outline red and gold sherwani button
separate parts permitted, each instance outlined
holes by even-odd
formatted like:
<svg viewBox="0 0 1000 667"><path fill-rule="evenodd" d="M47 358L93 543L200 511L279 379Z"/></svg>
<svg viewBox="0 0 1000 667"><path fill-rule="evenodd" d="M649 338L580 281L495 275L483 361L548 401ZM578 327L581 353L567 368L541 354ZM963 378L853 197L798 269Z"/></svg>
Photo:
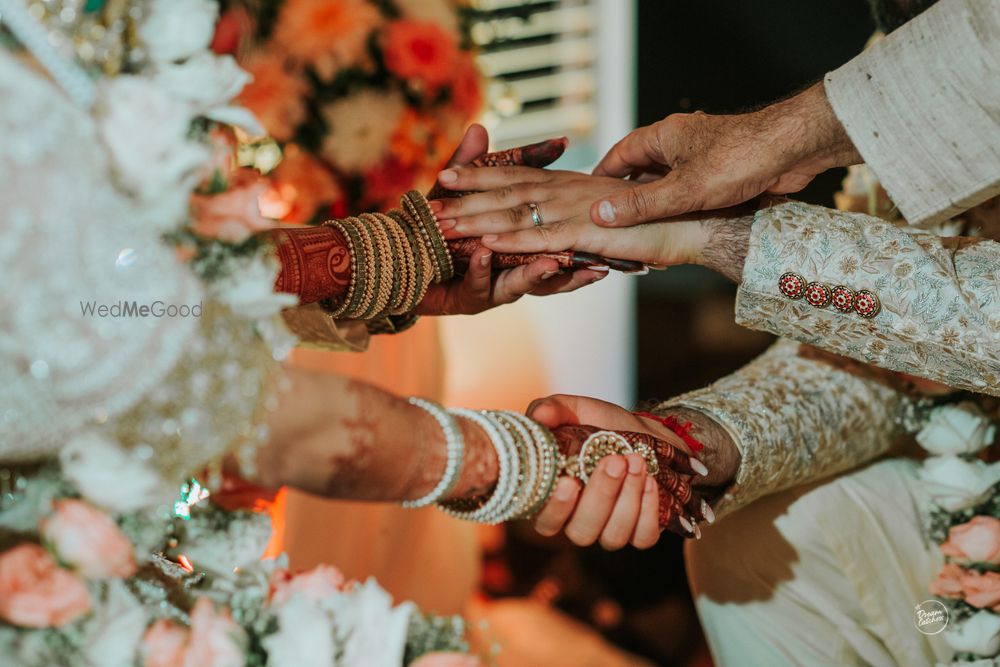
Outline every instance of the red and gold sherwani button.
<svg viewBox="0 0 1000 667"><path fill-rule="evenodd" d="M807 285L805 292L806 301L811 305L818 308L823 308L830 304L832 297L830 288L823 283L814 282Z"/></svg>
<svg viewBox="0 0 1000 667"><path fill-rule="evenodd" d="M805 292L806 282L800 275L792 272L787 272L780 276L778 283L779 289L784 295L790 299L796 300L802 298Z"/></svg>
<svg viewBox="0 0 1000 667"><path fill-rule="evenodd" d="M862 317L868 319L875 317L880 312L881 306L879 299L874 293L868 290L861 290L856 293L854 305L854 310Z"/></svg>
<svg viewBox="0 0 1000 667"><path fill-rule="evenodd" d="M843 285L835 287L832 291L832 303L835 308L842 312L850 312L854 309L855 297L854 291Z"/></svg>

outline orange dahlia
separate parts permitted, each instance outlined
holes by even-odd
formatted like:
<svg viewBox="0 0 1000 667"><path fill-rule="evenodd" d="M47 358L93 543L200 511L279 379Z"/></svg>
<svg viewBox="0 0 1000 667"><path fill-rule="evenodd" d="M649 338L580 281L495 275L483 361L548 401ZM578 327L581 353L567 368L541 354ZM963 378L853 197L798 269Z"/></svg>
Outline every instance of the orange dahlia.
<svg viewBox="0 0 1000 667"><path fill-rule="evenodd" d="M459 55L456 35L433 23L408 20L398 20L389 24L385 31L383 41L385 64L389 71L401 78L410 80L424 85L429 92L435 92L448 83L454 75Z"/></svg>
<svg viewBox="0 0 1000 667"><path fill-rule="evenodd" d="M269 216L290 224L301 224L309 222L321 206L326 206L343 198L344 194L337 181L324 164L296 145L286 145L283 159L276 169L268 176L273 186L261 203L262 211Z"/></svg>
<svg viewBox="0 0 1000 667"><path fill-rule="evenodd" d="M458 112L464 115L466 119L471 119L478 115L482 109L484 100L483 93L483 80L471 53L465 52L460 54L455 70L451 90L452 103Z"/></svg>
<svg viewBox="0 0 1000 667"><path fill-rule="evenodd" d="M371 32L382 24L383 18L379 10L366 0L286 0L282 6L274 33L274 42L293 58L311 66L324 81L332 80L339 70L347 67L368 65L367 44Z"/></svg>
<svg viewBox="0 0 1000 667"><path fill-rule="evenodd" d="M291 71L280 59L269 53L261 53L241 65L252 75L253 79L243 90L237 100L255 114L271 136L280 141L286 141L292 138L298 126L304 119L306 114L305 97L310 90L308 84L298 73Z"/></svg>

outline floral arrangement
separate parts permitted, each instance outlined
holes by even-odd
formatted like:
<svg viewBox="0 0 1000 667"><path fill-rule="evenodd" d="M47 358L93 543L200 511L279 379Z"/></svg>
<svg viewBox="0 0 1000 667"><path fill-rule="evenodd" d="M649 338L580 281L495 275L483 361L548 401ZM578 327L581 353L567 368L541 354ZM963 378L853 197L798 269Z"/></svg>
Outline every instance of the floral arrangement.
<svg viewBox="0 0 1000 667"><path fill-rule="evenodd" d="M283 150L283 159L270 175L273 187L265 198L265 210L272 217L288 223L306 223L397 206L400 196L409 189L428 190L470 121L479 113L483 102L482 85L467 32L471 11L462 0L245 0L232 4L220 23L226 34L214 44L217 51L235 53L253 79L237 99L254 113Z"/></svg>
<svg viewBox="0 0 1000 667"><path fill-rule="evenodd" d="M926 423L917 435L917 442L932 455L923 462L919 476L932 502L930 537L939 544L946 563L928 589L943 602L948 612L947 625L943 632L944 639L955 652L953 665L984 667L997 664L996 657L1000 652L1000 486L1000 463L987 463L977 457L980 451L992 444L996 433L996 426L974 402L965 401L933 407Z"/></svg>
<svg viewBox="0 0 1000 667"><path fill-rule="evenodd" d="M424 616L409 603L398 605L374 582L350 582L330 566L299 574L289 571L283 559L261 560L270 532L268 516L243 509L229 509L194 481L185 486L181 497L138 447L130 451L94 432L83 432L64 445L58 459L31 467L0 468L0 651L4 664L121 667L188 667L352 665L440 667L478 664L466 654L461 619ZM87 26L100 19L130 22L122 72L91 71L97 90L92 110L96 131L109 156L114 187L131 196L202 281L206 292L249 321L279 359L292 341L277 313L296 299L272 292L277 269L268 249L253 234L276 224L262 215L257 204L272 186L255 169L237 169L238 137L264 133L252 114L232 101L250 78L231 55L219 55L208 49L228 29L215 0L149 0L140 4L98 2L86 2ZM307 2L309 6L352 4Z"/></svg>

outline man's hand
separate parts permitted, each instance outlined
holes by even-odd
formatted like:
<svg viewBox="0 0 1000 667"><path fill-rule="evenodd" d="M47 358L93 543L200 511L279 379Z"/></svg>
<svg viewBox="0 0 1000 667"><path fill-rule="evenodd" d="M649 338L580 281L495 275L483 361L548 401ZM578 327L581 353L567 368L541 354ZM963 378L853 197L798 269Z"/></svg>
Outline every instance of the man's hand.
<svg viewBox="0 0 1000 667"><path fill-rule="evenodd" d="M558 263L552 259L541 259L528 265L516 267L494 275L491 268L491 250L483 247L472 254L466 276L457 278L445 284L432 285L416 310L417 314L433 315L475 314L497 306L514 302L526 294L545 295L572 291L601 279L608 273L588 270L579 270L566 274L560 273ZM488 152L489 137L483 125L473 124L468 130L448 163L447 168L466 167ZM536 151L543 159L548 153Z"/></svg>
<svg viewBox="0 0 1000 667"><path fill-rule="evenodd" d="M594 171L595 176L631 177L644 183L593 202L590 213L593 222L603 226L629 226L697 211L718 209L741 204L763 193L784 194L801 190L818 174L830 168L859 163L861 159L826 98L822 84L816 84L796 96L754 112L736 115L674 114L655 124L634 130L611 149Z"/></svg>

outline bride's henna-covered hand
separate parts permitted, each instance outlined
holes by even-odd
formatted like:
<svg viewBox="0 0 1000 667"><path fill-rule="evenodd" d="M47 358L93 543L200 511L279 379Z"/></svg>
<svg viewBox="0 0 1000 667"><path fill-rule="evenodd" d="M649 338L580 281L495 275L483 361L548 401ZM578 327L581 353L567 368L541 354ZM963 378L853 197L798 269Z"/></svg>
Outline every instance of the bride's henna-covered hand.
<svg viewBox="0 0 1000 667"><path fill-rule="evenodd" d="M560 259L548 256L522 257L513 258L500 256L486 247L458 247L458 263L464 270L464 276L458 276L448 284L432 286L417 310L418 314L434 315L455 314L474 314L498 306L514 302L526 294L547 295L571 291L600 280L607 274L607 270L589 268L570 272L561 271ZM557 139L495 153L487 153L488 135L482 125L472 125L448 164L449 168L459 167L482 168L500 164L546 166L560 157L567 144L566 139ZM442 191L440 184L436 184L427 197L432 197ZM505 269L496 274L494 269Z"/></svg>
<svg viewBox="0 0 1000 667"><path fill-rule="evenodd" d="M712 521L711 511L692 486L704 478L695 469L705 470L700 462L694 462L679 437L664 429L658 430L646 420L636 416L615 405L594 399L569 396L555 396L533 402L528 415L548 427L586 422L612 430L630 433L633 438L655 436L659 442L654 444L662 468L656 479L645 477L645 463L640 456L609 456L602 460L584 489L575 479L565 478L559 481L555 494L536 519L536 529L544 535L553 535L563 530L574 543L585 546L598 540L606 548L619 548L629 543L639 548L650 548L657 540L661 529L666 528L689 537L693 533L686 528L703 519ZM579 426L569 428L563 426L557 429L563 440L562 446L571 452L579 449L579 444L592 432L593 427Z"/></svg>

